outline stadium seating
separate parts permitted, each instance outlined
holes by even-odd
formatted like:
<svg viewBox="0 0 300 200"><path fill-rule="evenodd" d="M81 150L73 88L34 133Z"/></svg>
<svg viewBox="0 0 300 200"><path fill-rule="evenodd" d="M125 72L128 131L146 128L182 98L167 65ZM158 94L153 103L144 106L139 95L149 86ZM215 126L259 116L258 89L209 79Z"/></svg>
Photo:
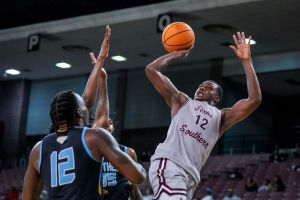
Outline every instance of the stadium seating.
<svg viewBox="0 0 300 200"><path fill-rule="evenodd" d="M252 154L250 155L222 155L212 156L208 159L201 172L201 181L196 190L194 196L195 199L201 199L205 194L205 189L208 187L212 189L214 198L217 200L222 200L229 188L233 189L234 193L242 199L245 200L300 200L300 172L293 171L289 168L294 164L300 163L300 158L290 158L284 162L274 163L269 163L269 154ZM286 190L283 192L245 192L245 181L247 176L253 177L258 186L262 184L265 179L268 178L272 181L276 174L279 174L282 178L286 186ZM244 176L243 180L228 178L228 174L233 171L237 167ZM151 187L148 178L140 187L141 191L144 192L149 187ZM150 163L145 161L143 165L148 171Z"/></svg>

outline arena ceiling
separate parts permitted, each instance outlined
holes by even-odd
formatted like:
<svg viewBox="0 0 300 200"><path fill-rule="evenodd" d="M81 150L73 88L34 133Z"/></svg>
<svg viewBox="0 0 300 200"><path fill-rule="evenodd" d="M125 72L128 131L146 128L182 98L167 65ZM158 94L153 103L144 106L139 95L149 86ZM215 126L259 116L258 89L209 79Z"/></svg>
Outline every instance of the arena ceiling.
<svg viewBox="0 0 300 200"><path fill-rule="evenodd" d="M105 1L95 0L46 0L42 1L36 0L10 0L1 2L0 13L1 18L0 25L0 29L5 29L24 25L28 25L38 23L75 17L92 14L111 11L116 10L127 8L140 6L162 2L170 1L172 0L109 0Z"/></svg>
<svg viewBox="0 0 300 200"><path fill-rule="evenodd" d="M0 80L25 79L33 80L71 76L89 73L91 69L88 56L89 51L98 52L102 39L105 24L110 24L112 29L112 35L110 55L122 55L128 58L126 62L107 61L106 65L107 71L115 71L121 69L134 69L143 68L155 58L165 53L161 43L161 33L157 33L157 15L165 13L172 13L173 21L183 21L189 24L196 34L196 44L191 56L183 61L183 65L193 62L209 63L210 59L220 57L225 58L223 75L237 82L245 82L241 65L235 59L231 51L226 45L231 42L231 35L234 30L244 31L252 35L258 44L252 46L252 53L256 69L259 73L260 82L264 91L274 96L291 95L300 95L300 0L228 0L224 1L214 0L188 0L166 1L149 5L150 1L110 1L107 9L99 2L93 1L65 1L61 3L57 1L30 1L16 2L12 0L0 9L2 18L7 20L0 20ZM29 35L38 33L41 37L39 51L27 52L27 40ZM15 76L4 76L6 68L14 68L22 71L21 75ZM65 70L55 67L55 63L63 61L72 64L72 68ZM215 24L227 25L208 31L207 26ZM63 13L69 7L70 12ZM12 8L16 4L16 9Z"/></svg>

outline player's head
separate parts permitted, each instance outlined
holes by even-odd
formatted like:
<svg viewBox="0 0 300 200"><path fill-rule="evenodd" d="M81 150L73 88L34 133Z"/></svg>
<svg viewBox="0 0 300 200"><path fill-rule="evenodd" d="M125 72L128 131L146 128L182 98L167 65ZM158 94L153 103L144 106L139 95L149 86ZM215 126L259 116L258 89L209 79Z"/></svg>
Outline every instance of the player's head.
<svg viewBox="0 0 300 200"><path fill-rule="evenodd" d="M81 96L69 90L66 91L62 91L56 94L52 99L50 109L50 116L55 130L59 132L65 132L75 125L86 126L88 125L88 111L86 106Z"/></svg>
<svg viewBox="0 0 300 200"><path fill-rule="evenodd" d="M207 101L210 105L214 105L218 104L221 100L223 95L223 91L220 85L214 81L210 80L207 80L200 84L198 88L195 93L194 98L196 100L203 101Z"/></svg>
<svg viewBox="0 0 300 200"><path fill-rule="evenodd" d="M232 197L233 195L233 189L229 188L227 191L227 195L228 197Z"/></svg>
<svg viewBox="0 0 300 200"><path fill-rule="evenodd" d="M210 195L212 194L212 189L208 187L205 189L207 194Z"/></svg>
<svg viewBox="0 0 300 200"><path fill-rule="evenodd" d="M108 122L108 126L107 131L111 133L111 135L114 131L114 126L113 122L111 118L109 118Z"/></svg>

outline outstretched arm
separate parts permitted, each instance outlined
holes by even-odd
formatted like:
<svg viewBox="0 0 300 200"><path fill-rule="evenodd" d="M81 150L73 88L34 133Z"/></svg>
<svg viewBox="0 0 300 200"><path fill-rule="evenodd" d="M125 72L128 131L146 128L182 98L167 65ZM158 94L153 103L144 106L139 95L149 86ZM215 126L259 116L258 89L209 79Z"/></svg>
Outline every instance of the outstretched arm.
<svg viewBox="0 0 300 200"><path fill-rule="evenodd" d="M28 166L24 179L23 187L22 198L24 200L34 200L39 199L42 189L42 183L40 175L38 171L39 153L40 143L37 143L32 150L29 158L29 162Z"/></svg>
<svg viewBox="0 0 300 200"><path fill-rule="evenodd" d="M110 134L104 129L89 129L91 132L91 134L86 134L85 137L88 145L93 152L93 157L94 155L97 160L101 160L101 155L105 157L124 177L134 184L139 184L144 181L146 177L146 173L143 167L139 164L129 157L129 155L121 151L118 144L111 134Z"/></svg>
<svg viewBox="0 0 300 200"><path fill-rule="evenodd" d="M82 96L88 110L90 111L96 101L96 96L98 89L100 78L101 70L104 64L105 59L108 57L109 46L111 34L111 30L108 24L106 27L104 39L102 43L101 49L97 58L95 61L92 58L92 62L94 65L94 67L90 76L88 80ZM94 53L90 53L90 58L94 57Z"/></svg>
<svg viewBox="0 0 300 200"><path fill-rule="evenodd" d="M258 80L256 74L254 70L252 61L251 56L250 45L251 37L250 35L249 40L247 43L244 32L238 32L237 35L232 35L236 46L232 45L230 47L242 63L246 75L247 83L248 97L247 99L243 99L237 102L233 107L229 108L222 109L222 120L220 130L220 134L222 134L228 129L234 125L248 117L249 115L257 109L261 102L261 92Z"/></svg>
<svg viewBox="0 0 300 200"><path fill-rule="evenodd" d="M171 115L174 116L174 115L179 109L183 103L184 102L185 102L188 97L184 93L180 92L166 76L161 73L161 70L166 67L172 62L180 58L184 58L191 52L191 48L187 50L183 50L170 53L160 57L148 65L147 66L145 70L147 76L155 88L164 98L168 105L171 109Z"/></svg>

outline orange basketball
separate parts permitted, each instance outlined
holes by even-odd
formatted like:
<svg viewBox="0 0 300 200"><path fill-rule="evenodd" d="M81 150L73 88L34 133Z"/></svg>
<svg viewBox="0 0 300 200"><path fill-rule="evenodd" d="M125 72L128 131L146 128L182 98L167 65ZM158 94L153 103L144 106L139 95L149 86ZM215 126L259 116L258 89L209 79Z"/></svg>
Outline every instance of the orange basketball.
<svg viewBox="0 0 300 200"><path fill-rule="evenodd" d="M188 24L181 22L174 22L167 26L164 30L162 34L162 42L165 49L169 52L177 51L180 50L187 49L193 46L195 41L195 37L194 33L192 29Z"/></svg>

